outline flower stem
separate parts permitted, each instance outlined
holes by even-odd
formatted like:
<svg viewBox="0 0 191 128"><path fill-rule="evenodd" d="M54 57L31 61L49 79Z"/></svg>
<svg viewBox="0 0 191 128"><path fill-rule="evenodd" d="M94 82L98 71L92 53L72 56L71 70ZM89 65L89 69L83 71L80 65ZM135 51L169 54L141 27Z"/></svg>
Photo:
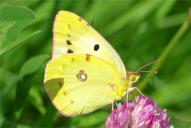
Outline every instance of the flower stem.
<svg viewBox="0 0 191 128"><path fill-rule="evenodd" d="M178 43L180 43L180 39L184 36L187 31L188 31L191 24L190 17L187 17L189 18L184 21L179 29L173 37L169 42L166 48L164 49L159 58L159 62L154 65L153 66L151 70L155 71L159 71L160 68L164 62L167 58L170 53L172 52L173 48L175 48ZM141 90L144 90L146 86L149 81L149 79L144 79L140 84L140 86L139 84ZM148 76L150 76L149 74Z"/></svg>

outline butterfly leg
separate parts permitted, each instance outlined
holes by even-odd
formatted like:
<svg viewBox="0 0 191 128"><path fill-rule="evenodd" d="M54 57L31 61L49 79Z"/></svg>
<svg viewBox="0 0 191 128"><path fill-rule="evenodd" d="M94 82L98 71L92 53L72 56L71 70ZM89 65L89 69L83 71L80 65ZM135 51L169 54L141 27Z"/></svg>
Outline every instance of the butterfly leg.
<svg viewBox="0 0 191 128"><path fill-rule="evenodd" d="M131 92L136 89L142 96L146 96L136 87L132 87L128 89L128 92ZM128 93L127 94L128 96Z"/></svg>
<svg viewBox="0 0 191 128"><path fill-rule="evenodd" d="M114 108L115 100L113 100L112 103L112 111Z"/></svg>
<svg viewBox="0 0 191 128"><path fill-rule="evenodd" d="M88 100L87 104L85 104L80 113L80 115L83 115L83 111L84 111L88 104L88 102L92 100L93 96Z"/></svg>
<svg viewBox="0 0 191 128"><path fill-rule="evenodd" d="M83 115L83 112L86 106L86 104L82 109L80 113L80 115Z"/></svg>

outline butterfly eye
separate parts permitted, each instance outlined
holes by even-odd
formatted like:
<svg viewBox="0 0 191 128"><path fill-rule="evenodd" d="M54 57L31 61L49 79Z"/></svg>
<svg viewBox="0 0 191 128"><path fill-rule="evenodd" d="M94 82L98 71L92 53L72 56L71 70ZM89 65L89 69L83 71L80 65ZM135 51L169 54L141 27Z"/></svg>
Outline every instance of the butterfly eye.
<svg viewBox="0 0 191 128"><path fill-rule="evenodd" d="M99 47L98 43L97 45L96 43L94 46L94 51L98 51Z"/></svg>
<svg viewBox="0 0 191 128"><path fill-rule="evenodd" d="M135 75L131 75L130 77L130 81L135 81L136 80L136 76Z"/></svg>
<svg viewBox="0 0 191 128"><path fill-rule="evenodd" d="M140 78L140 75L132 74L129 78L129 79L132 83L136 83Z"/></svg>

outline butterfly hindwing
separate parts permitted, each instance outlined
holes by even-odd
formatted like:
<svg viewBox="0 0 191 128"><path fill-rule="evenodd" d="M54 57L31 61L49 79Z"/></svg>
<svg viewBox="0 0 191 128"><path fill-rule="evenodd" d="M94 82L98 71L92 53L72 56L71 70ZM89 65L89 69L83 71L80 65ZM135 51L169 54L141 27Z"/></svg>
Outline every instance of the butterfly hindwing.
<svg viewBox="0 0 191 128"><path fill-rule="evenodd" d="M47 65L45 73L45 78L44 80L46 89L55 107L62 113L66 115L75 115L88 113L108 104L109 104L115 99L116 93L114 90L114 86L121 84L121 78L119 77L120 73L114 67L114 66L106 61L94 56L87 54L67 54L51 59Z"/></svg>

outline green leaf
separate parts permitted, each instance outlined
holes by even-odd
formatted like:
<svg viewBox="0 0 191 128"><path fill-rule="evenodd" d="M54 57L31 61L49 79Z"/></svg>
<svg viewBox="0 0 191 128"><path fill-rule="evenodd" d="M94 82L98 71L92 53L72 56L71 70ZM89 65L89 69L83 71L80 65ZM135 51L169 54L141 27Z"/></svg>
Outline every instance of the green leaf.
<svg viewBox="0 0 191 128"><path fill-rule="evenodd" d="M25 63L22 67L21 71L20 72L20 78L23 79L24 79L25 76L33 74L38 71L38 70L43 63L49 58L49 55L40 55L36 56L30 59L26 62Z"/></svg>
<svg viewBox="0 0 191 128"><path fill-rule="evenodd" d="M0 50L0 55L2 55L16 47L22 44L23 44L23 42L27 40L38 33L39 33L39 31L32 33L31 33L25 37L22 37L22 33L23 29L27 27L35 18L35 16L32 10L28 8L24 7L16 6L8 6L0 8L0 41L1 45Z"/></svg>
<svg viewBox="0 0 191 128"><path fill-rule="evenodd" d="M19 39L13 44L7 45L5 48L1 49L0 54L0 56L8 52L17 47L22 45L23 44L29 39L35 36L40 33L40 31L36 31L30 34L31 35L26 35L26 37L21 38L23 39Z"/></svg>

